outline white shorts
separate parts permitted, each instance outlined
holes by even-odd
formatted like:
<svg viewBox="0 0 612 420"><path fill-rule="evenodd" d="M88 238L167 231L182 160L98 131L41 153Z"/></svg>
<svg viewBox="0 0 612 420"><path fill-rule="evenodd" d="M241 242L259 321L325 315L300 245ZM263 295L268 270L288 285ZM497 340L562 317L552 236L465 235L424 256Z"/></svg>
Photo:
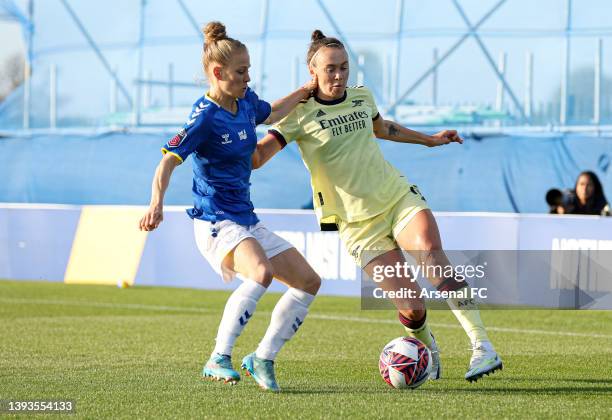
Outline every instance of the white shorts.
<svg viewBox="0 0 612 420"><path fill-rule="evenodd" d="M216 272L222 276L224 282L230 282L237 274L228 267L224 267L222 263L225 258L239 243L248 238L254 238L262 247L268 259L273 257L293 247L289 242L265 228L261 222L255 225L247 226L240 225L230 220L225 220L215 223L214 225L210 222L198 219L194 219L194 230L196 243L199 250ZM213 237L213 229L217 235Z"/></svg>

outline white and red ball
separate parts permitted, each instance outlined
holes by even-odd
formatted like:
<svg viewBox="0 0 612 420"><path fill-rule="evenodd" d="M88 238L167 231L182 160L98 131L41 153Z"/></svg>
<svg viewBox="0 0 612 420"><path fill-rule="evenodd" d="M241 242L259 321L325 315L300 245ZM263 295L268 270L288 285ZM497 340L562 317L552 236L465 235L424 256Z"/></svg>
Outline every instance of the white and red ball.
<svg viewBox="0 0 612 420"><path fill-rule="evenodd" d="M387 384L396 389L416 388L423 384L428 378L431 370L431 354L429 350L422 342L415 338L411 337L399 337L388 343L381 352L379 363L380 374Z"/></svg>

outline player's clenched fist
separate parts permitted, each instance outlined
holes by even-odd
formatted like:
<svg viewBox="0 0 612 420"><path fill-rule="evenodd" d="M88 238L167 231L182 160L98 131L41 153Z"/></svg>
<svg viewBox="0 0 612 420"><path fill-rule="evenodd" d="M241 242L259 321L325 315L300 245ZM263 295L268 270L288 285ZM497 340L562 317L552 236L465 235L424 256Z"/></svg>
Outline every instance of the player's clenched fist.
<svg viewBox="0 0 612 420"><path fill-rule="evenodd" d="M140 230L145 231L151 231L157 228L163 220L163 209L156 207L150 207L140 221Z"/></svg>

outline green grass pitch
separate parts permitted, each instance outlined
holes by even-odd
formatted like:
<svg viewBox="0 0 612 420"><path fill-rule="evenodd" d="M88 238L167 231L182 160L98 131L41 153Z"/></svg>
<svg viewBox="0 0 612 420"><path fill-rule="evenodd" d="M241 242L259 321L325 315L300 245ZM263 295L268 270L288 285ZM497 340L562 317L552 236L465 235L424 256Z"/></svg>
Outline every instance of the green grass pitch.
<svg viewBox="0 0 612 420"><path fill-rule="evenodd" d="M462 379L469 359L468 340L449 311L430 311L429 319L442 351L444 380L427 382L417 390L400 391L389 388L378 374L377 359L384 344L403 333L393 311L360 311L358 298L318 297L297 336L284 347L276 362L277 377L284 392L277 395L264 392L247 376L235 387L201 379L201 369L212 348L217 326L228 293L185 289L138 287L127 289L99 286L70 286L56 283L0 281L0 399L70 399L76 401L76 417L153 418L401 418L612 418L612 312L589 311L520 310L483 312L483 319L504 362L504 370L471 384ZM265 295L234 351L234 364L255 348L264 331L278 294Z"/></svg>

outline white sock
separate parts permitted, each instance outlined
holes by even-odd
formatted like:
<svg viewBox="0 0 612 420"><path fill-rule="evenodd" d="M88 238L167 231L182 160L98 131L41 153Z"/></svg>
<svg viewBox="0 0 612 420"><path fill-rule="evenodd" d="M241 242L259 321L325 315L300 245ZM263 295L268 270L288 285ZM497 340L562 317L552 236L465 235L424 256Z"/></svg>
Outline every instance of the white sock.
<svg viewBox="0 0 612 420"><path fill-rule="evenodd" d="M263 286L249 279L245 279L241 285L234 291L227 301L219 327L216 339L216 344L213 353L231 355L234 344L237 338L241 333L256 309L257 302L263 295L267 289Z"/></svg>
<svg viewBox="0 0 612 420"><path fill-rule="evenodd" d="M265 334L256 351L256 356L263 359L274 360L277 354L285 343L295 334L307 315L309 307L315 296L301 290L293 288L289 288L278 301L272 313L270 324Z"/></svg>

